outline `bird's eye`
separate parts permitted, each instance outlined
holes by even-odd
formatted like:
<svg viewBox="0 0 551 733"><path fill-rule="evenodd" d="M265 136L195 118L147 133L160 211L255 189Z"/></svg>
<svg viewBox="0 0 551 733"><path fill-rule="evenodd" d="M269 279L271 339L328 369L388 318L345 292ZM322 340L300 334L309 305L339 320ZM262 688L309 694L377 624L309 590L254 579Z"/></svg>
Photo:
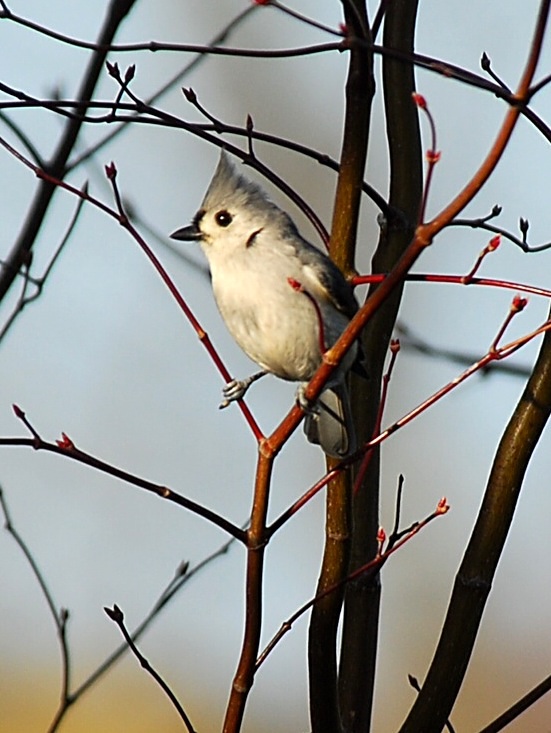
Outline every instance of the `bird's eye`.
<svg viewBox="0 0 551 733"><path fill-rule="evenodd" d="M231 214L226 210L222 210L217 212L215 216L215 220L218 225L222 227L228 227L231 223L233 218Z"/></svg>

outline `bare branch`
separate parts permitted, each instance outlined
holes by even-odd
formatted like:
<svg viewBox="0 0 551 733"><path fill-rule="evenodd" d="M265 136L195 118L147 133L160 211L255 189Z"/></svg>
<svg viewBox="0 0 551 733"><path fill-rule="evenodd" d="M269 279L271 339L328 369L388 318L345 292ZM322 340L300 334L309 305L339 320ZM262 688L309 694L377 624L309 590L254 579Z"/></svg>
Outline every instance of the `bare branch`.
<svg viewBox="0 0 551 733"><path fill-rule="evenodd" d="M108 617L117 624L128 646L141 665L153 678L165 693L168 697L180 716L189 733L196 733L188 716L174 693L158 672L154 668L138 649L126 627L124 621L124 616L119 607L115 604L113 608L103 608Z"/></svg>
<svg viewBox="0 0 551 733"><path fill-rule="evenodd" d="M62 440L57 445L45 441L37 435L32 438L12 438L0 437L0 446L22 446L31 447L35 450L41 450L61 455L119 479L125 482L143 489L186 509L210 522L241 542L244 542L244 532L238 527L213 511L183 496L167 487L139 477L93 456Z"/></svg>

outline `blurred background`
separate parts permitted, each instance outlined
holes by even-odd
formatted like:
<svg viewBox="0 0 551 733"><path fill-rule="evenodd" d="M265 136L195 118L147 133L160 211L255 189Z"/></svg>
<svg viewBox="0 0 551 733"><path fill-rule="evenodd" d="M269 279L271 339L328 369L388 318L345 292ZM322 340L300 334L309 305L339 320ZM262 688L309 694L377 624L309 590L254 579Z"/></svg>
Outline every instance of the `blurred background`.
<svg viewBox="0 0 551 733"><path fill-rule="evenodd" d="M0 344L0 435L25 435L10 406L17 402L43 437L54 441L64 430L81 449L126 470L166 485L241 525L250 511L256 452L253 438L237 407L218 411L222 381L196 336L135 242L110 217L87 205L39 300L28 306ZM206 521L138 489L60 457L23 448L1 448L0 480L14 525L28 544L58 605L70 610L68 632L74 685L79 685L121 641L119 631L101 609L117 602L131 629L145 616L183 559L195 565L225 542L224 534ZM385 566L374 731L396 731L415 698L406 675L423 678L435 648L457 567L477 513L497 443L522 390L523 378L495 374L474 377L383 445L382 524L391 530L398 474L405 474L403 525L429 514L444 494L452 509L407 545ZM467 677L451 720L460 732L480 729L549 673L551 593L549 530L551 453L546 432L531 464ZM199 247L183 243L174 251L166 235L191 220L216 166L218 150L185 132L134 124L69 177L74 186L89 180L91 194L112 205L102 166L115 160L121 192L144 222L139 228L170 273L233 374L245 377L253 367L229 337L215 308ZM240 647L243 622L244 551L236 545L189 583L141 640L140 648L172 687L199 731L219 730ZM205 58L184 80L211 114L238 126L251 114L256 129L289 138L339 158L346 57L335 52L298 59ZM45 731L55 713L61 682L60 653L52 618L28 564L10 534L0 532L0 710L6 731ZM430 2L421 3L416 50L477 71L483 50L507 85L515 86L525 61L538 6L533 0L518 2ZM421 70L416 76L436 121L442 158L436 172L427 214L435 214L473 174L496 134L506 106L493 96ZM509 309L511 291L413 284L407 286L400 319L417 335L435 346L484 355ZM549 240L549 144L522 118L496 173L465 214L472 217L487 215L495 203L504 207L498 224L515 231L520 216L530 219L530 239L535 245ZM61 728L66 733L102 730L182 730L176 711L129 654L70 710ZM315 589L322 547L324 497L320 494L273 539L267 555L264 644ZM40 98L74 98L90 52L60 43L3 19L0 25L4 83ZM283 640L257 676L243 731L308 731L305 616ZM116 42L150 41L207 43L250 3L246 0L141 0L122 26ZM459 365L403 350L394 373L385 424L393 422L462 371ZM285 150L256 143L256 153L297 190L329 226L336 174ZM270 8L258 8L231 34L229 46L280 49L333 39ZM275 518L324 472L323 455L297 432L276 463L270 517ZM101 26L107 3L10 1L10 10L58 32L93 42ZM0 151L0 257L6 256L19 232L37 184L32 173L8 154ZM490 237L482 231L447 229L418 263L418 272L466 274ZM122 70L135 62L134 94L147 99L194 57L185 53L112 53ZM481 274L549 287L550 252L526 255L506 241L484 264ZM78 204L72 195L58 190L36 244L33 267L37 275L46 268ZM247 401L264 431L270 432L291 407L295 387L270 378L253 387ZM55 148L64 120L43 110L22 109L8 113L47 159ZM365 179L386 195L388 168L379 82ZM376 209L366 197L361 222L358 269L367 273L378 234ZM335 28L341 20L341 3L298 0L292 7ZM511 339L536 327L546 318L548 303L534 297L510 329ZM516 732L542 729L551 716L551 701L545 698L508 729ZM176 85L157 105L187 120L201 120ZM267 185L275 200L291 213L305 236L319 245L315 232L288 200ZM78 144L82 151L112 131L107 125L87 126ZM105 72L95 97L113 101L119 88ZM534 100L535 111L551 120L551 92L545 88ZM540 340L513 356L512 364L531 366ZM549 73L550 52L545 48L539 76ZM6 320L16 301L15 291L0 313ZM1 135L20 147L13 133L0 121Z"/></svg>

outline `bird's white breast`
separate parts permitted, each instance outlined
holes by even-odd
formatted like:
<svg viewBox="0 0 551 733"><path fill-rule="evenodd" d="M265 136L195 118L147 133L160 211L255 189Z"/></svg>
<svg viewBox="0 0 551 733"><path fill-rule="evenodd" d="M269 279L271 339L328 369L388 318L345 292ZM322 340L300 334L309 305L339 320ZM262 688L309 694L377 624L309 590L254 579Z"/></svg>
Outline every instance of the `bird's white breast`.
<svg viewBox="0 0 551 733"><path fill-rule="evenodd" d="M348 321L328 300L320 297L320 288L311 271L300 262L292 245L283 239L273 243L261 232L249 246L231 247L205 246L211 270L213 290L218 307L232 336L249 357L264 369L286 379L301 381L309 380L321 362L319 315L309 297L303 292L297 292L288 281L299 283L310 292L319 304L327 346L332 345Z"/></svg>

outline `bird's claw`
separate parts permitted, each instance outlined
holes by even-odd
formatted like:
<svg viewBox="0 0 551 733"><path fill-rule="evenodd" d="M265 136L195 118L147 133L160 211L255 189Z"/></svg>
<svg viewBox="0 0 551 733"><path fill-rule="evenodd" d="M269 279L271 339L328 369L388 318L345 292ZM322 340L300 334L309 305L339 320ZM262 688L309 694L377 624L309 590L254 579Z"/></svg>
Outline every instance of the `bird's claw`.
<svg viewBox="0 0 551 733"><path fill-rule="evenodd" d="M232 402L239 400L244 396L250 384L250 380L243 380L233 379L225 385L222 390L224 399L219 406L219 409L224 409Z"/></svg>
<svg viewBox="0 0 551 733"><path fill-rule="evenodd" d="M305 414L314 417L319 415L319 407L315 404L311 402L306 398L305 394L306 384L302 384L297 388L296 397L296 401L299 407L303 410Z"/></svg>

